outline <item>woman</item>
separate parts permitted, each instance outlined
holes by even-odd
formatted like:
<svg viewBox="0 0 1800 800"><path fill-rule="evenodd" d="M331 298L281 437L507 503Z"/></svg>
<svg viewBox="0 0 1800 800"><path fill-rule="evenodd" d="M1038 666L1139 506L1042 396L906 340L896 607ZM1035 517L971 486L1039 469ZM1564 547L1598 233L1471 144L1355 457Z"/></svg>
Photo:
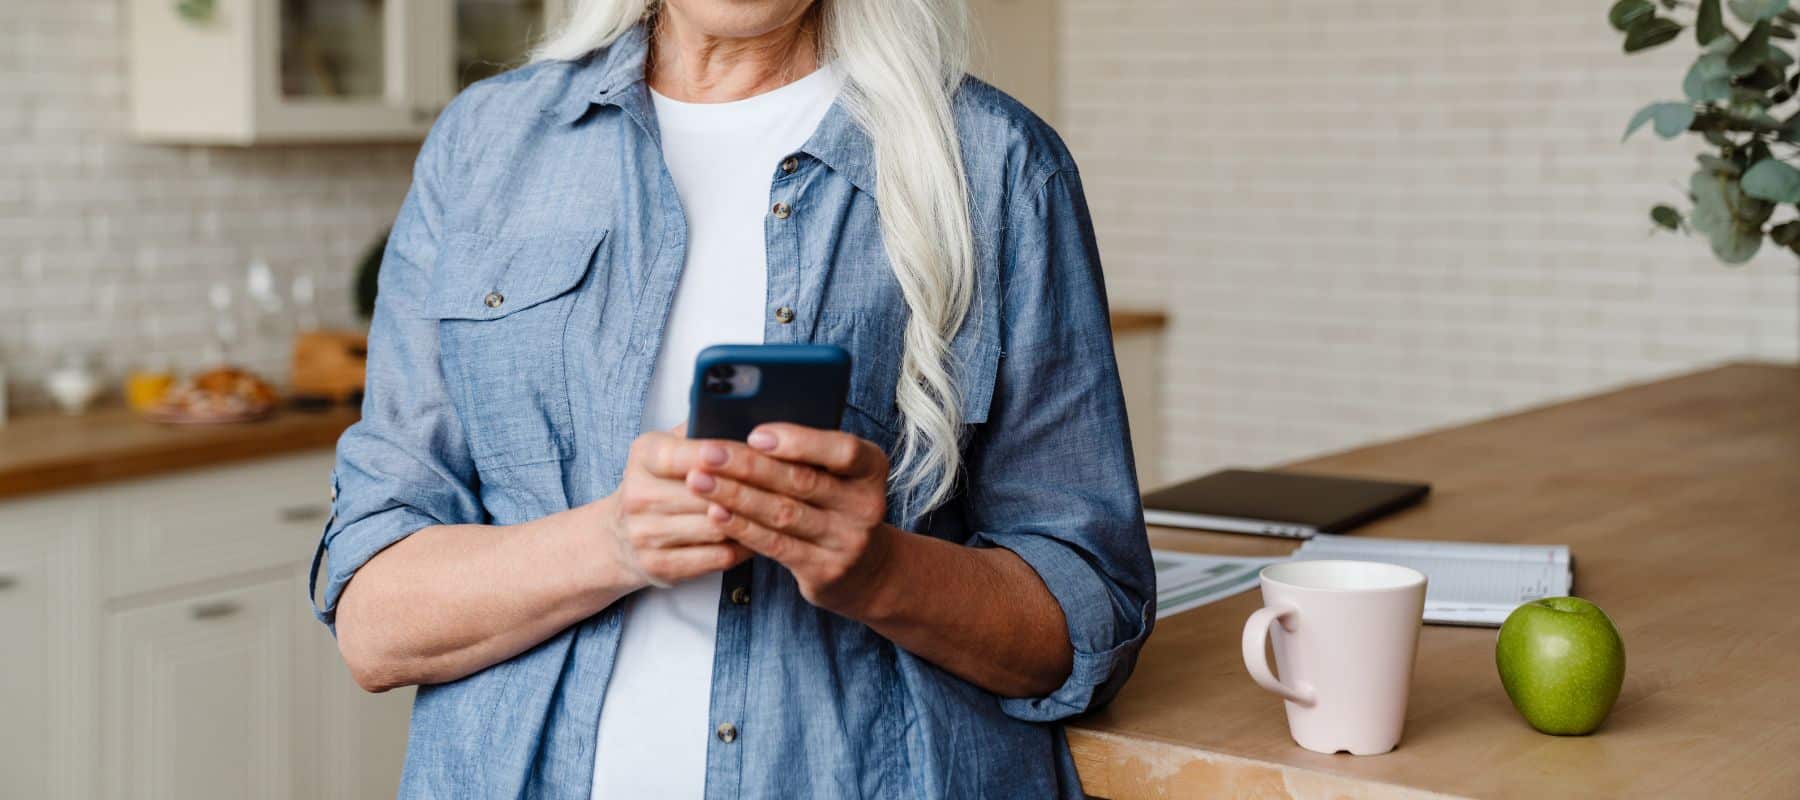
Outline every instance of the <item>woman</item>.
<svg viewBox="0 0 1800 800"><path fill-rule="evenodd" d="M424 797L1079 797L1079 783L1057 721L1105 703L1125 680L1151 624L1153 588L1094 240L1075 167L1055 134L1011 99L963 74L967 10L951 0L588 0L531 65L469 88L446 111L426 143L383 264L363 419L340 442L321 611L358 683L372 691L419 684L401 794ZM855 368L842 432L768 424L744 442L688 441L679 429L695 351L720 342L834 342L851 352Z"/></svg>

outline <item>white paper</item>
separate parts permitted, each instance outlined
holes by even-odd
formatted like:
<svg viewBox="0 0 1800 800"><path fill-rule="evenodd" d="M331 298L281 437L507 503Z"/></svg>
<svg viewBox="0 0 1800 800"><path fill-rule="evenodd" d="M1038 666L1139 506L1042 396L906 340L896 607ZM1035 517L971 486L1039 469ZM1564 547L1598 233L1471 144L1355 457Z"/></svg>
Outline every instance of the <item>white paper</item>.
<svg viewBox="0 0 1800 800"><path fill-rule="evenodd" d="M1567 546L1493 544L1385 539L1349 536L1320 535L1302 545L1294 556L1295 560L1347 559L1391 563L1419 570L1429 578L1423 621L1430 623L1497 627L1520 604L1545 597L1567 595L1572 585L1572 568Z"/></svg>
<svg viewBox="0 0 1800 800"><path fill-rule="evenodd" d="M1261 569L1284 558L1235 557L1203 555L1164 550L1152 550L1157 582L1157 598L1156 615L1158 619L1196 608L1256 587Z"/></svg>

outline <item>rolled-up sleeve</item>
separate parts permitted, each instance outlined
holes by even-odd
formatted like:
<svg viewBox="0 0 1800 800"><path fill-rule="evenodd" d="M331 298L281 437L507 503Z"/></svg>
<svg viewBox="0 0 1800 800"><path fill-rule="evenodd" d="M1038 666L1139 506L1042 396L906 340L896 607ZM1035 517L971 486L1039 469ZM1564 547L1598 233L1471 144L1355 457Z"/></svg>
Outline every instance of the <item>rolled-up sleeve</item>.
<svg viewBox="0 0 1800 800"><path fill-rule="evenodd" d="M439 359L437 325L422 313L445 223L448 176L455 173L453 134L457 106L453 104L434 127L415 164L413 183L391 233L380 270L377 302L369 338L365 393L361 419L339 439L333 479L333 515L324 532L314 560L310 585L316 617L333 627L337 602L356 571L382 550L420 529L434 525L481 522L484 516L475 490L475 472L461 423L451 403ZM324 587L318 588L323 563Z"/></svg>
<svg viewBox="0 0 1800 800"><path fill-rule="evenodd" d="M987 422L977 428L969 448L967 494L975 544L1011 549L1035 570L1062 608L1074 653L1073 669L1064 684L1046 696L1002 699L1004 712L1029 721L1054 721L1094 709L1111 700L1128 677L1154 621L1154 575L1140 504L1099 259L1078 175L1071 167L1056 170L1016 198L1004 239L1003 347Z"/></svg>

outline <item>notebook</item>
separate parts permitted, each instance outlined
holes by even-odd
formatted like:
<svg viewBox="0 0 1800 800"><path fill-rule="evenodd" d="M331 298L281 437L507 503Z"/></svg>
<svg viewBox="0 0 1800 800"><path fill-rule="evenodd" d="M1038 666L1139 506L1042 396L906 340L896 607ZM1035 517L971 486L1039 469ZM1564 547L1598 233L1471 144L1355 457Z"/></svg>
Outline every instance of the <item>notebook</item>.
<svg viewBox="0 0 1800 800"><path fill-rule="evenodd" d="M1228 469L1152 492L1142 499L1147 524L1307 539L1319 533L1339 533L1419 502L1428 494L1430 485L1348 478L1304 473Z"/></svg>
<svg viewBox="0 0 1800 800"><path fill-rule="evenodd" d="M1498 627L1518 605L1541 598L1568 595L1572 587L1572 562L1568 546L1522 545L1404 540L1320 535L1304 543L1292 557L1296 560L1340 559L1385 562L1413 568L1425 574L1428 580L1424 619L1426 623L1487 627Z"/></svg>

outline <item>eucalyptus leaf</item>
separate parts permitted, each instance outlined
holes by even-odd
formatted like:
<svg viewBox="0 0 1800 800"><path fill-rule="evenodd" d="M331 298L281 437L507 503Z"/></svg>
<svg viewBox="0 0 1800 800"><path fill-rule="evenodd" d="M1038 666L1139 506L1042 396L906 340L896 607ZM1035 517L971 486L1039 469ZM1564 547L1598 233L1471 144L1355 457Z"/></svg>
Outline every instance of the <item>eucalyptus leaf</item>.
<svg viewBox="0 0 1800 800"><path fill-rule="evenodd" d="M1742 191L1749 196L1778 203L1791 203L1800 202L1800 171L1785 163L1771 158L1766 158L1751 165L1741 179Z"/></svg>
<svg viewBox="0 0 1800 800"><path fill-rule="evenodd" d="M1771 30L1771 23L1765 20L1756 24L1745 38L1731 53L1728 59L1728 65L1733 75L1743 75L1752 72L1769 58Z"/></svg>
<svg viewBox="0 0 1800 800"><path fill-rule="evenodd" d="M1742 165L1753 164L1772 155L1767 143L1756 139L1733 154L1736 162Z"/></svg>
<svg viewBox="0 0 1800 800"><path fill-rule="evenodd" d="M1780 246L1789 247L1800 241L1800 220L1793 220L1773 227L1769 232L1770 239Z"/></svg>
<svg viewBox="0 0 1800 800"><path fill-rule="evenodd" d="M1797 37L1793 29L1785 25L1778 24L1771 26L1771 36L1776 39L1789 40L1795 40Z"/></svg>
<svg viewBox="0 0 1800 800"><path fill-rule="evenodd" d="M1707 236L1715 257L1728 264L1742 263L1755 255L1763 240L1759 221L1752 222L1738 218L1740 207L1759 203L1762 209L1741 209L1760 213L1765 220L1774 206L1744 196L1736 181L1727 177L1700 171L1692 175L1690 189L1695 205L1687 221L1695 230Z"/></svg>
<svg viewBox="0 0 1800 800"><path fill-rule="evenodd" d="M1740 40L1728 30L1726 32L1710 41L1703 49L1703 53L1727 56L1736 48Z"/></svg>
<svg viewBox="0 0 1800 800"><path fill-rule="evenodd" d="M1682 30L1682 26L1671 19L1660 17L1648 16L1642 17L1632 24L1626 35L1623 45L1624 52L1629 53L1636 52L1663 44L1676 38Z"/></svg>
<svg viewBox="0 0 1800 800"><path fill-rule="evenodd" d="M1783 141L1790 143L1800 143L1800 111L1798 111L1781 123L1776 132L1777 136Z"/></svg>
<svg viewBox="0 0 1800 800"><path fill-rule="evenodd" d="M1731 71L1728 65L1728 53L1708 53L1695 60L1691 70L1706 78L1731 78Z"/></svg>
<svg viewBox="0 0 1800 800"><path fill-rule="evenodd" d="M1646 106L1634 115L1622 137L1622 141L1630 137L1637 129L1650 122L1654 122L1654 128L1658 135L1665 139L1672 139L1686 131L1695 118L1695 110L1691 104L1683 102L1659 102Z"/></svg>
<svg viewBox="0 0 1800 800"><path fill-rule="evenodd" d="M1702 171L1695 174L1690 186L1694 206L1689 216L1689 224L1697 231L1710 237L1729 228L1735 222L1723 198L1723 194L1716 186L1730 179Z"/></svg>
<svg viewBox="0 0 1800 800"><path fill-rule="evenodd" d="M1781 67L1767 62L1758 66L1756 70L1740 79L1740 86L1747 89L1754 90L1757 98L1753 101L1765 105L1770 104L1769 99L1763 96L1762 92L1782 86L1785 76Z"/></svg>
<svg viewBox="0 0 1800 800"><path fill-rule="evenodd" d="M1735 115L1736 119L1743 123L1748 130L1758 133L1777 133L1781 128L1782 123L1763 110L1757 109L1751 112ZM1766 146L1760 140L1752 143L1752 147L1761 146L1766 150Z"/></svg>
<svg viewBox="0 0 1800 800"><path fill-rule="evenodd" d="M1745 23L1750 24L1777 16L1788 8L1788 0L1729 0L1728 5L1733 15Z"/></svg>
<svg viewBox="0 0 1800 800"><path fill-rule="evenodd" d="M1702 170L1694 172L1690 180L1690 190L1695 206L1689 220L1696 230L1712 235L1719 235L1735 227L1758 226L1772 215L1776 204L1748 196L1743 190L1738 180L1728 176Z"/></svg>
<svg viewBox="0 0 1800 800"><path fill-rule="evenodd" d="M1745 263L1752 259L1759 250L1764 238L1760 228L1739 226L1708 238L1714 254L1722 263L1735 265Z"/></svg>
<svg viewBox="0 0 1800 800"><path fill-rule="evenodd" d="M1772 65L1784 69L1795 64L1795 58L1779 46L1771 45L1765 65ZM1771 28L1772 35L1780 28Z"/></svg>
<svg viewBox="0 0 1800 800"><path fill-rule="evenodd" d="M1729 70L1726 66L1726 56L1719 54L1707 54L1697 60L1688 72L1683 82L1683 92L1689 100L1702 103L1724 101L1730 97L1731 89Z"/></svg>
<svg viewBox="0 0 1800 800"><path fill-rule="evenodd" d="M1722 17L1720 0L1700 0L1695 23L1696 41L1703 46L1714 39L1726 33Z"/></svg>
<svg viewBox="0 0 1800 800"><path fill-rule="evenodd" d="M1644 16L1654 14L1654 8L1648 0L1619 0L1609 9L1608 16L1609 23L1616 29L1622 32L1627 31L1632 24Z"/></svg>
<svg viewBox="0 0 1800 800"><path fill-rule="evenodd" d="M1789 8L1778 13L1778 18L1790 24L1800 24L1800 12Z"/></svg>
<svg viewBox="0 0 1800 800"><path fill-rule="evenodd" d="M1650 216L1653 222L1660 227L1672 231L1680 230L1682 223L1682 218L1679 212L1672 207L1665 205L1657 205L1651 209Z"/></svg>

